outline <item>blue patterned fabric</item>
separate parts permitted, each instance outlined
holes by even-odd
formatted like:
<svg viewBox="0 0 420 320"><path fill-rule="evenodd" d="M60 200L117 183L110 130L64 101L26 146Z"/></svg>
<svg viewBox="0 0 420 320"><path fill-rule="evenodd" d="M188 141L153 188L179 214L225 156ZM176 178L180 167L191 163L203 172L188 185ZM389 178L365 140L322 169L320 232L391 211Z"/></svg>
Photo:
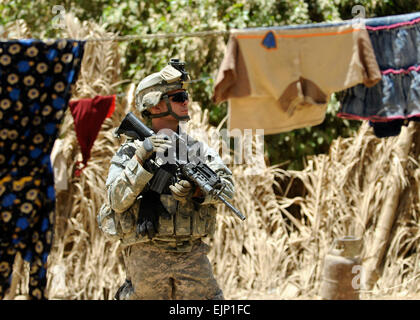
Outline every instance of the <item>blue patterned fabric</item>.
<svg viewBox="0 0 420 320"><path fill-rule="evenodd" d="M30 263L29 295L34 299L45 299L46 264L52 242L54 221L55 197L53 172L50 161L50 154L71 95L71 88L78 76L84 51L85 42L70 40L44 41L34 40L14 40L0 42L0 298L3 298L10 285L13 263L16 253L20 252L23 258Z"/></svg>

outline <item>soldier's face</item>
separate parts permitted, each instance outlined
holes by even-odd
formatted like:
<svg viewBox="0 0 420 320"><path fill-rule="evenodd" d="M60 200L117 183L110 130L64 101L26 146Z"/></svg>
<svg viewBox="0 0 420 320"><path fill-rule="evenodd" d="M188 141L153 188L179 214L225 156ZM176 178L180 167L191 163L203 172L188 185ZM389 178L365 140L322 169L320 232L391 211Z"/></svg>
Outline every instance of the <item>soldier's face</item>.
<svg viewBox="0 0 420 320"><path fill-rule="evenodd" d="M180 90L176 90L169 92L168 91L169 100L171 104L171 107L174 113L175 113L179 116L187 116L189 111L188 108L189 100L187 92L185 90L179 89ZM167 107L165 102L165 111L167 111Z"/></svg>
<svg viewBox="0 0 420 320"><path fill-rule="evenodd" d="M179 117L189 116L188 106L189 102L188 95L186 91L182 89L178 89L167 93L170 105L171 105L172 113L174 113ZM166 103L166 99L162 99L156 106L151 108L150 111L153 114L160 114L168 111L168 107ZM163 117L156 118L155 121L168 121L172 123L178 124L180 120L175 117L171 114Z"/></svg>

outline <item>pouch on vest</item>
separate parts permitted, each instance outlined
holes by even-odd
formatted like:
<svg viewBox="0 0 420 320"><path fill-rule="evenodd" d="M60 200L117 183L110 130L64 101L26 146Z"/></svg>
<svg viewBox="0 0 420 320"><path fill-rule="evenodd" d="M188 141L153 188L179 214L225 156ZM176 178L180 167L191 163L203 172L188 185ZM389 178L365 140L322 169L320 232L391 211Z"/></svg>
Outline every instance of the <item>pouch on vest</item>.
<svg viewBox="0 0 420 320"><path fill-rule="evenodd" d="M177 210L175 216L175 234L178 236L183 236L192 235L191 222L192 217L194 214L194 204L190 201L183 202L179 202L174 199L173 200L177 205Z"/></svg>
<svg viewBox="0 0 420 320"><path fill-rule="evenodd" d="M205 229L205 233L209 235L213 235L215 231L216 227L216 218L217 210L215 206L213 205L207 205L204 211L206 214L205 218L204 219L206 223ZM200 212L200 216L202 217L202 212Z"/></svg>
<svg viewBox="0 0 420 320"><path fill-rule="evenodd" d="M173 236L174 234L174 220L173 222L174 217L172 216L168 219L161 216L159 217L159 221L158 232L159 236Z"/></svg>
<svg viewBox="0 0 420 320"><path fill-rule="evenodd" d="M217 209L212 205L206 205L200 207L198 211L193 215L193 235L213 235L215 229L216 219L216 215Z"/></svg>

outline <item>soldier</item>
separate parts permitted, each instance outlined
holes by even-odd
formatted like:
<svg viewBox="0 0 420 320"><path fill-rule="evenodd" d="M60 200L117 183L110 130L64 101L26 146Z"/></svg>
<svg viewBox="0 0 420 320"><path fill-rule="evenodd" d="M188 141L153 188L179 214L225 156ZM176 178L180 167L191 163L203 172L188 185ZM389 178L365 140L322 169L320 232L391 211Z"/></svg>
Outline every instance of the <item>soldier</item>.
<svg viewBox="0 0 420 320"><path fill-rule="evenodd" d="M117 292L116 299L223 299L223 294L213 275L212 268L207 256L210 247L201 240L214 232L216 219L216 204L218 200L206 194L186 180L175 180L160 194L148 189L159 166L151 165L151 159L156 159L156 154L164 155L173 146L170 137L170 131L185 135L180 128L180 121L189 121L188 108L189 97L184 84L189 78L183 64L173 58L170 63L159 72L151 74L141 81L136 89L136 107L149 122L156 135L149 138L154 150L148 153L142 141L130 139L123 143L112 159L106 184L107 188L109 204L115 214L122 241L127 246L125 259L127 278L126 282ZM212 170L216 172L226 185L222 192L225 199L231 199L235 193L230 171L224 164L217 152L202 142L198 142L187 136L188 147L198 143L199 155ZM171 172L174 166L170 162L161 164L160 168ZM164 130L166 135L159 134Z"/></svg>

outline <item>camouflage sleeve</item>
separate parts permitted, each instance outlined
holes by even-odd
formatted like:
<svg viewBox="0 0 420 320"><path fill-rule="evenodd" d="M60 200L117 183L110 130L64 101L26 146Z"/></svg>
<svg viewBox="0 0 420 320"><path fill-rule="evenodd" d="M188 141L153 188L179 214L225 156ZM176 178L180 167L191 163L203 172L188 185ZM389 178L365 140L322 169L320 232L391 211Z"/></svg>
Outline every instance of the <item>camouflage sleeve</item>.
<svg viewBox="0 0 420 320"><path fill-rule="evenodd" d="M228 200L233 198L235 193L235 189L232 177L232 173L226 166L221 158L218 153L207 145L203 144L205 153L205 159L207 159L206 163L212 170L216 172L221 179L226 185L225 189L223 190L222 195ZM220 200L216 199L209 195L207 195L204 200L201 204L205 205L219 202Z"/></svg>
<svg viewBox="0 0 420 320"><path fill-rule="evenodd" d="M134 144L129 142L122 145L111 160L111 163L106 183L108 198L111 208L118 213L122 213L132 206L137 197L152 177L153 175L144 169L137 160L135 156L135 149Z"/></svg>

